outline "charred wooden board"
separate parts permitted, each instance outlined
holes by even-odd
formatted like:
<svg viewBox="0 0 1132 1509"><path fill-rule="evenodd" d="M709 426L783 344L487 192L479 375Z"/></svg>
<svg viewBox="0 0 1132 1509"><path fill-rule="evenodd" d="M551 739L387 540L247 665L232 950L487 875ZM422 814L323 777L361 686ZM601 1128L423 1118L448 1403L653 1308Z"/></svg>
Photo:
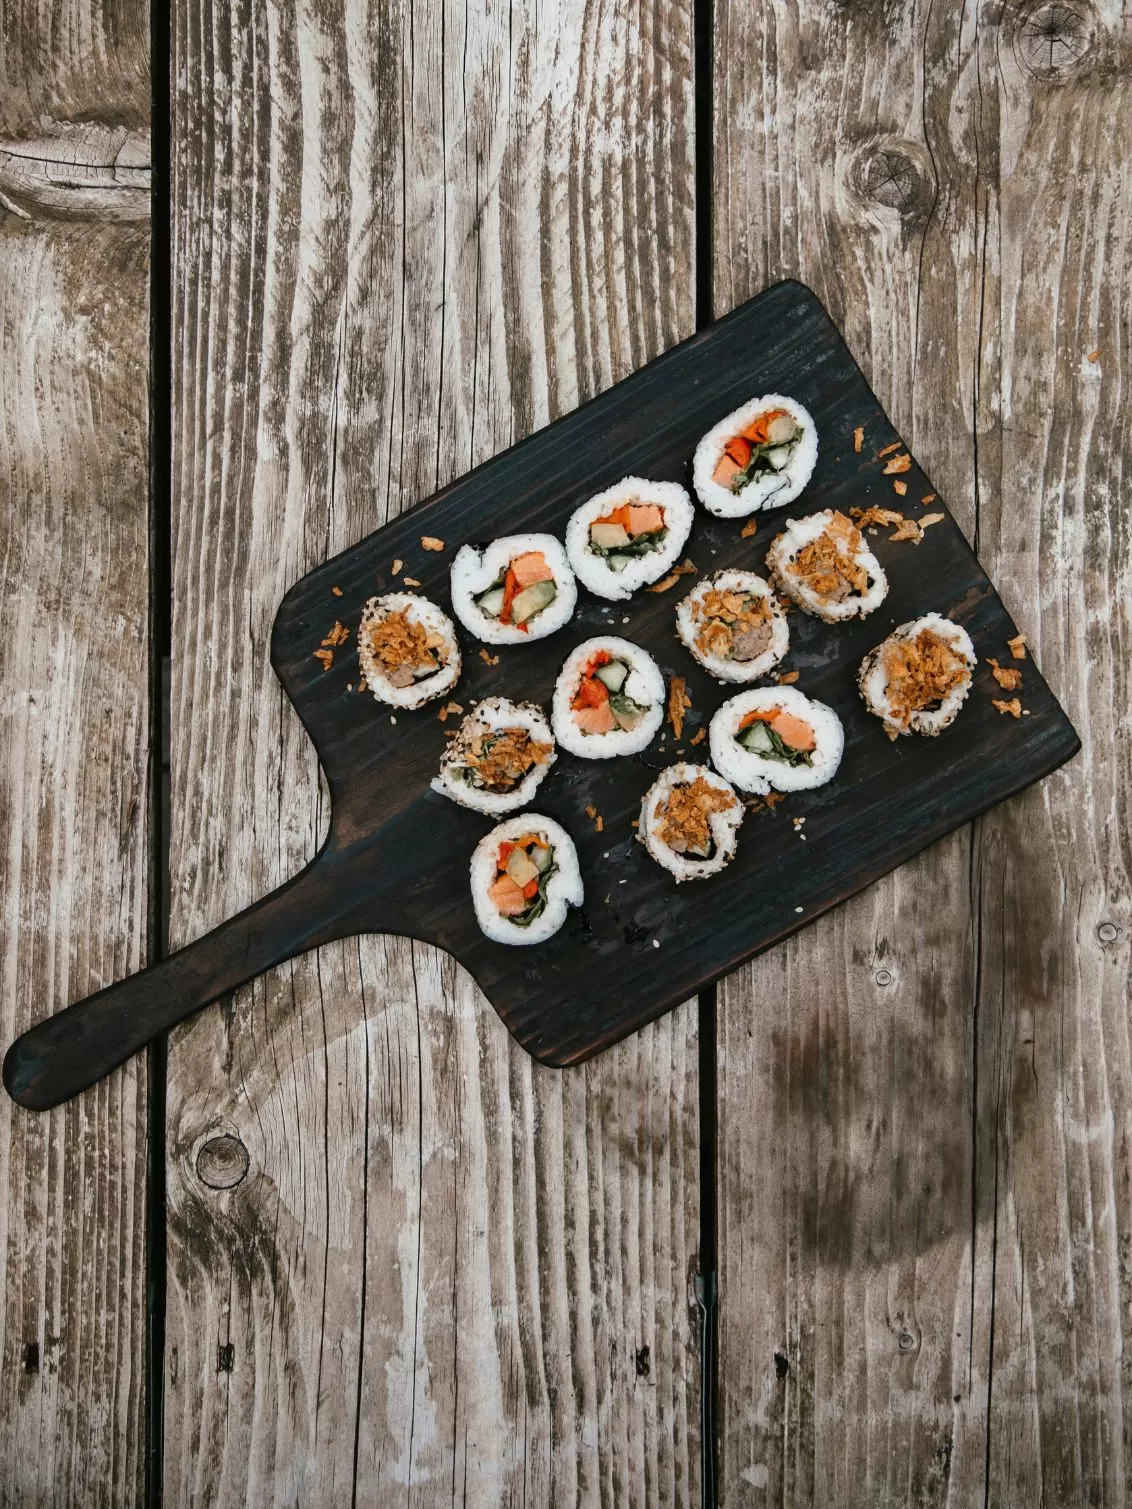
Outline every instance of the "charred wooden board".
<svg viewBox="0 0 1132 1509"><path fill-rule="evenodd" d="M779 670L799 670L799 688L834 707L845 724L846 752L836 781L745 820L736 859L722 876L677 888L637 842L632 823L655 773L678 757L697 758L691 739L729 693L694 665L674 634L674 608L695 579L612 606L583 594L573 623L547 640L500 650L489 665L464 633L465 669L453 696L464 707L489 694L548 702L558 669L573 644L606 628L642 644L669 675L685 676L693 702L678 746L670 727L639 757L592 763L563 754L540 790L536 808L561 821L575 838L586 887L586 904L543 946L510 948L485 939L475 922L467 884L467 858L491 820L454 806L428 788L446 741L436 706L393 714L364 691L352 637L326 670L315 653L337 621L354 631L367 598L413 580L448 611L448 568L457 546L521 530L562 532L572 509L628 472L688 482L693 447L713 422L754 394L776 391L795 395L815 416L821 449L812 481L796 505L761 516L758 533L743 539L740 522L699 515L686 551L701 573L732 565L762 570L767 546L787 518L827 507L900 506L912 516L944 509L918 466L903 474L907 497L898 499L876 453L899 439L825 311L807 288L788 282L770 289L577 411L486 464L296 583L279 607L271 659L317 748L333 799L325 848L299 877L189 948L35 1028L8 1053L4 1082L25 1104L50 1105L92 1081L157 1032L270 965L322 942L363 931L397 932L441 945L469 969L519 1043L544 1063L575 1064L624 1036L867 885L935 839L1055 769L1080 747L1076 733L1042 678L1027 664L1023 718L1004 716L992 703L1001 694L984 663L957 723L937 739L890 739L859 701L855 673L864 654L900 622L935 609L966 626L980 656L1006 660L1015 625L949 514L917 543L871 540L891 584L884 607L862 623L835 627L792 613L790 653ZM425 534L445 541L442 554L422 549Z"/></svg>

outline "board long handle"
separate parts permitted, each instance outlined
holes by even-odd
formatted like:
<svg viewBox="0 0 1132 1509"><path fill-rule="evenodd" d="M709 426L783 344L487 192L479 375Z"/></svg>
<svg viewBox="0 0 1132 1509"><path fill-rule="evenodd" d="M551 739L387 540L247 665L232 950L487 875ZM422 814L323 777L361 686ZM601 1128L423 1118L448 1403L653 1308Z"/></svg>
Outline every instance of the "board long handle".
<svg viewBox="0 0 1132 1509"><path fill-rule="evenodd" d="M239 914L165 959L72 1005L32 1027L10 1045L3 1063L3 1082L11 1098L32 1110L47 1110L92 1085L163 1032L270 967L341 934L333 922L327 923L328 901L336 890L318 857L304 871Z"/></svg>

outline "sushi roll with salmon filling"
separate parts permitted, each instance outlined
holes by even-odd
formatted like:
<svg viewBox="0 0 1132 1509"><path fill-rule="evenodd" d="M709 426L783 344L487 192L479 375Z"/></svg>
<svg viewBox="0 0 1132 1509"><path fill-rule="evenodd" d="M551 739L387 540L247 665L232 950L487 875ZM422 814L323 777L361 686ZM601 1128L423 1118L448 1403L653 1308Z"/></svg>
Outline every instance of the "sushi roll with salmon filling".
<svg viewBox="0 0 1132 1509"><path fill-rule="evenodd" d="M845 743L841 722L831 708L790 687L770 687L743 693L725 702L710 721L709 740L712 761L721 774L742 791L764 796L772 788L783 793L825 785L837 772Z"/></svg>
<svg viewBox="0 0 1132 1509"><path fill-rule="evenodd" d="M513 702L504 698L487 698L465 717L458 731L442 755L439 774L432 782L432 789L463 806L485 813L500 814L514 811L528 804L556 757L554 739L543 711L535 704Z"/></svg>
<svg viewBox="0 0 1132 1509"><path fill-rule="evenodd" d="M818 455L817 429L809 412L793 398L772 394L751 400L715 425L699 442L694 456L693 477L696 492L707 511L722 517L742 517L765 508L785 506L796 498L810 479Z"/></svg>
<svg viewBox="0 0 1132 1509"><path fill-rule="evenodd" d="M694 517L694 507L686 491L679 484L628 477L582 504L570 518L566 532L566 552L579 581L595 595L610 600L627 600L638 588L658 581L676 561L687 540Z"/></svg>
<svg viewBox="0 0 1132 1509"><path fill-rule="evenodd" d="M643 797L637 835L656 862L673 874L677 882L708 877L724 869L734 855L739 828L746 810L728 782L705 766L679 762L665 771Z"/></svg>
<svg viewBox="0 0 1132 1509"><path fill-rule="evenodd" d="M737 683L753 681L763 676L782 660L789 646L789 631L786 619L768 584L754 573L724 569L707 578L682 600L676 611L678 635L697 661L719 681Z"/></svg>
<svg viewBox="0 0 1132 1509"><path fill-rule="evenodd" d="M828 509L805 518L790 521L784 531L774 539L765 560L779 589L808 613L830 623L868 615L882 603L887 593L887 578L859 528L842 513Z"/></svg>
<svg viewBox="0 0 1132 1509"><path fill-rule="evenodd" d="M368 600L358 628L358 656L364 677L376 699L393 707L413 709L447 692L459 678L462 661L454 627L442 610L426 598L410 593L394 593Z"/></svg>
<svg viewBox="0 0 1132 1509"><path fill-rule="evenodd" d="M545 637L564 626L573 614L578 596L574 576L561 543L552 535L531 533L498 538L481 551L466 545L458 551L451 568L451 595L456 615L468 630L485 643L498 645L522 643Z"/></svg>
<svg viewBox="0 0 1132 1509"><path fill-rule="evenodd" d="M556 681L552 706L552 726L558 745L577 756L598 759L636 753L645 748L658 731L664 714L664 681L658 666L642 648L619 637L603 636L584 641L569 655Z"/></svg>
<svg viewBox="0 0 1132 1509"><path fill-rule="evenodd" d="M964 628L938 613L930 613L900 626L865 657L859 672L858 685L868 710L882 719L890 739L909 734L938 735L953 722L970 690L977 659L972 641Z"/></svg>
<svg viewBox="0 0 1132 1509"><path fill-rule="evenodd" d="M486 936L505 945L533 945L544 941L560 930L569 906L582 906L584 892L576 852L571 838L556 821L529 812L498 825L478 843L471 858L470 885L477 922Z"/></svg>

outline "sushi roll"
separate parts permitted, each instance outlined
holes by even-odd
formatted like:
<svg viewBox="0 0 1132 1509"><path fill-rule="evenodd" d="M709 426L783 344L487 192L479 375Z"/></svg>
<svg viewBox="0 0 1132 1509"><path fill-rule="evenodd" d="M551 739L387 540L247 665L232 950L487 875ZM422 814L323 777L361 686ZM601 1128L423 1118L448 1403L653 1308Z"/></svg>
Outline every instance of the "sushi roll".
<svg viewBox="0 0 1132 1509"><path fill-rule="evenodd" d="M461 655L453 624L440 608L424 597L411 593L393 593L368 600L358 628L358 653L362 672L376 699L396 708L413 709L447 692L456 682L461 672Z"/></svg>
<svg viewBox="0 0 1132 1509"><path fill-rule="evenodd" d="M936 736L952 723L969 692L977 658L967 630L938 613L930 613L898 627L863 660L858 677L859 689L869 711L881 718L890 739L913 733Z"/></svg>
<svg viewBox="0 0 1132 1509"><path fill-rule="evenodd" d="M636 753L644 749L655 735L663 719L665 690L662 674L653 659L637 645L615 636L601 636L583 642L568 656L557 679L552 702L552 727L559 746L578 756L597 759Z"/></svg>
<svg viewBox="0 0 1132 1509"><path fill-rule="evenodd" d="M804 518L790 521L784 531L775 538L767 554L767 565L781 591L808 613L830 623L869 615L883 602L888 590L886 575L856 524L842 513L829 509Z"/></svg>
<svg viewBox="0 0 1132 1509"><path fill-rule="evenodd" d="M451 592L454 612L467 629L485 643L497 645L524 643L549 635L567 624L575 609L577 593L574 575L560 541L550 534L532 533L498 538L481 550L465 545L457 552L451 567Z"/></svg>
<svg viewBox="0 0 1132 1509"><path fill-rule="evenodd" d="M688 538L694 516L693 502L680 484L627 477L582 504L570 518L565 535L567 555L579 581L595 595L610 600L626 600L637 590L660 579L677 560Z"/></svg>
<svg viewBox="0 0 1132 1509"><path fill-rule="evenodd" d="M735 853L738 831L746 811L729 783L706 766L680 762L664 771L643 798L637 836L657 863L674 875L677 882L708 877L724 869Z"/></svg>
<svg viewBox="0 0 1132 1509"><path fill-rule="evenodd" d="M781 792L809 789L826 784L836 773L843 753L844 737L841 723L834 710L791 687L770 687L742 693L725 702L710 721L709 744L713 764L733 785L746 792L763 795L773 788Z"/></svg>
<svg viewBox="0 0 1132 1509"><path fill-rule="evenodd" d="M477 922L486 936L505 945L533 945L544 941L560 930L569 906L581 906L584 894L576 852L571 838L558 823L547 817L529 813L511 818L494 828L477 845L471 858L470 885Z"/></svg>
<svg viewBox="0 0 1132 1509"><path fill-rule="evenodd" d="M694 456L693 479L696 493L707 510L720 517L742 517L764 508L784 506L796 499L809 480L816 462L818 449L816 425L808 411L793 398L772 394L751 400L715 425L699 442Z"/></svg>
<svg viewBox="0 0 1132 1509"><path fill-rule="evenodd" d="M432 789L463 806L488 814L503 814L527 806L556 757L554 739L543 711L535 704L514 702L504 698L487 698L465 717L458 731L442 755L438 776L431 781Z"/></svg>
<svg viewBox="0 0 1132 1509"><path fill-rule="evenodd" d="M677 609L677 633L695 659L719 681L738 683L753 681L765 675L782 660L789 646L789 631L786 619L768 584L756 574L738 570L722 570L707 578L682 600Z"/></svg>

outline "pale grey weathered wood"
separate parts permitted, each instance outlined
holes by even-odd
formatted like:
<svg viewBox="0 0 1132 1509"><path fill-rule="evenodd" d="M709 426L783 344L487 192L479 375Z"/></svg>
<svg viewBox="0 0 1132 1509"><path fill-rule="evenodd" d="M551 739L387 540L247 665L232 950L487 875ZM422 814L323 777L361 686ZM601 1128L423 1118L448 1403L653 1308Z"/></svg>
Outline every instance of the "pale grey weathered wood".
<svg viewBox="0 0 1132 1509"><path fill-rule="evenodd" d="M720 1026L722 1504L1124 1504L1129 1409L1121 1378L1129 1288L1128 860L1122 839L1129 781L1120 725L1127 720L1129 563L1120 486L1128 448L1119 408L1128 334L1119 317L1128 284L1127 42L1118 8L1039 5L1014 14L936 7L905 14L811 2L796 11L717 7L717 280L721 309L778 276L801 275L826 299L887 407L959 515L1084 737L1084 753L1061 774L906 868L724 987Z"/></svg>
<svg viewBox="0 0 1132 1509"><path fill-rule="evenodd" d="M454 5L303 10L182 4L176 8L176 453L173 708L173 941L192 936L282 880L311 855L327 818L310 747L267 666L268 633L277 603L298 574L417 499L692 330L691 12L687 6L472 13ZM696 1334L687 1291L698 1241L696 1010L688 1007L582 1072L542 1072L517 1050L467 977L430 949L371 937L322 950L264 978L178 1036L170 1052L166 1492L168 1504L385 1503L691 1504L698 1501Z"/></svg>
<svg viewBox="0 0 1132 1509"><path fill-rule="evenodd" d="M97 7L75 6L68 26L50 5L32 6L7 19L0 57L0 732L0 1034L5 1045L30 1023L140 966L146 945L147 676L148 672L147 349L148 225L111 223L104 200L77 185L47 184L47 164L84 136L59 121L90 115L119 123L109 134L141 143L147 105L145 15L106 17ZM0 1098L0 1504L26 1509L132 1505L143 1501L145 1454L145 1202L146 1090L144 1065L134 1063L67 1107L37 1117ZM12 157L30 141L40 150L13 182Z"/></svg>

